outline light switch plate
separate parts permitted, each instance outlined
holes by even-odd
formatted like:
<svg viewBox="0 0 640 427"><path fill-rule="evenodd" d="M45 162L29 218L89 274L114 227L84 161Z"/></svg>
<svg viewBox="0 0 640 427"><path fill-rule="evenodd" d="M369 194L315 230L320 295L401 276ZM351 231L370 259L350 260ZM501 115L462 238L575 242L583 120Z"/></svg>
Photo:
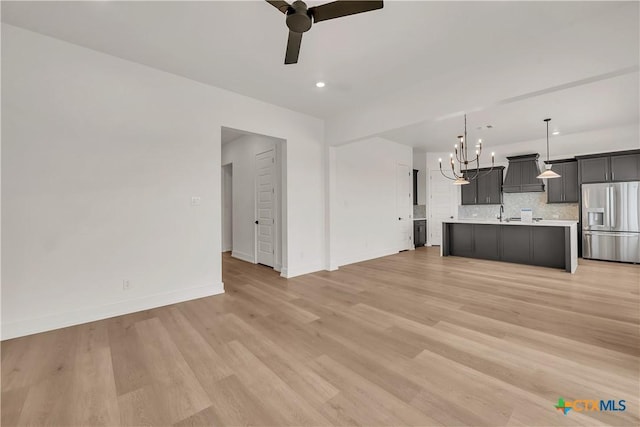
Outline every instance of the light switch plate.
<svg viewBox="0 0 640 427"><path fill-rule="evenodd" d="M201 197L197 196L192 196L191 199L191 204L192 206L196 206L201 205L201 201L202 201Z"/></svg>

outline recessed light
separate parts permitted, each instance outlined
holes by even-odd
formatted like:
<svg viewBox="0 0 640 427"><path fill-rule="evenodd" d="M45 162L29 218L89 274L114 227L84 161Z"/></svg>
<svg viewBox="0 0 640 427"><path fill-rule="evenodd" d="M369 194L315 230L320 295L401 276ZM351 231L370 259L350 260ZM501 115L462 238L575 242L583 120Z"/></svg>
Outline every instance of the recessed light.
<svg viewBox="0 0 640 427"><path fill-rule="evenodd" d="M321 88L325 87L325 82L319 81L316 83L316 87Z"/></svg>
<svg viewBox="0 0 640 427"><path fill-rule="evenodd" d="M552 134L553 135L559 135L560 133L560 132L556 130L557 131L553 131Z"/></svg>

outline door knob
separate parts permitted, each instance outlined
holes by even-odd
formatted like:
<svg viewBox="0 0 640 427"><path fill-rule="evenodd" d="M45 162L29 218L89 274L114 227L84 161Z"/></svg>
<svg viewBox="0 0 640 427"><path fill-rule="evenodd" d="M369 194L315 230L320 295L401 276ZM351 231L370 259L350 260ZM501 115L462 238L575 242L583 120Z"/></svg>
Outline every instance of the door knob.
<svg viewBox="0 0 640 427"><path fill-rule="evenodd" d="M255 224L258 225L259 223L258 219L257 221L256 219Z"/></svg>
<svg viewBox="0 0 640 427"><path fill-rule="evenodd" d="M398 220L402 220L401 216L400 218L399 216Z"/></svg>

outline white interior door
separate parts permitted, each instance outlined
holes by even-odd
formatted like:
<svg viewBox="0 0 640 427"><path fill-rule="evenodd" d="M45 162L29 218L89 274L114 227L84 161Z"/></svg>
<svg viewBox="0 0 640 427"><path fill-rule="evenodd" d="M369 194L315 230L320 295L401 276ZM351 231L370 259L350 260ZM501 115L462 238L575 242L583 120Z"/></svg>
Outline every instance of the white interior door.
<svg viewBox="0 0 640 427"><path fill-rule="evenodd" d="M255 173L256 185L256 259L258 263L272 267L274 266L275 240L275 151L272 149L265 152L257 154L255 164L256 169Z"/></svg>
<svg viewBox="0 0 640 427"><path fill-rule="evenodd" d="M412 203L412 183L411 170L408 165L401 164L397 164L397 180L396 184L397 194L397 214L399 227L398 236L398 250L401 251L411 249L413 240Z"/></svg>
<svg viewBox="0 0 640 427"><path fill-rule="evenodd" d="M439 170L430 170L429 175L429 214L427 243L430 245L440 246L442 243L442 222L457 216L455 211L457 208L457 190L450 180L442 176Z"/></svg>

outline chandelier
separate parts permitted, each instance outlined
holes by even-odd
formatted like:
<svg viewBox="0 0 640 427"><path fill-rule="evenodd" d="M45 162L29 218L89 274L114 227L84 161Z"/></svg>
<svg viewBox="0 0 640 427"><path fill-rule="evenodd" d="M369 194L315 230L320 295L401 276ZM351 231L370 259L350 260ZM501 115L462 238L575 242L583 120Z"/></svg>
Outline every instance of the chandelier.
<svg viewBox="0 0 640 427"><path fill-rule="evenodd" d="M450 153L451 176L447 175L442 168L442 158L439 159L439 165L441 174L446 178L453 181L454 185L463 185L468 184L479 177L490 173L494 167L495 153L491 153L491 168L481 173L479 164L482 151L482 141L480 138L475 146L475 158L469 158L469 144L467 140L467 122L465 113L464 118L464 135L458 135L459 143L454 145L454 153ZM456 163L457 161L458 171L456 171ZM472 166L475 162L475 167Z"/></svg>

